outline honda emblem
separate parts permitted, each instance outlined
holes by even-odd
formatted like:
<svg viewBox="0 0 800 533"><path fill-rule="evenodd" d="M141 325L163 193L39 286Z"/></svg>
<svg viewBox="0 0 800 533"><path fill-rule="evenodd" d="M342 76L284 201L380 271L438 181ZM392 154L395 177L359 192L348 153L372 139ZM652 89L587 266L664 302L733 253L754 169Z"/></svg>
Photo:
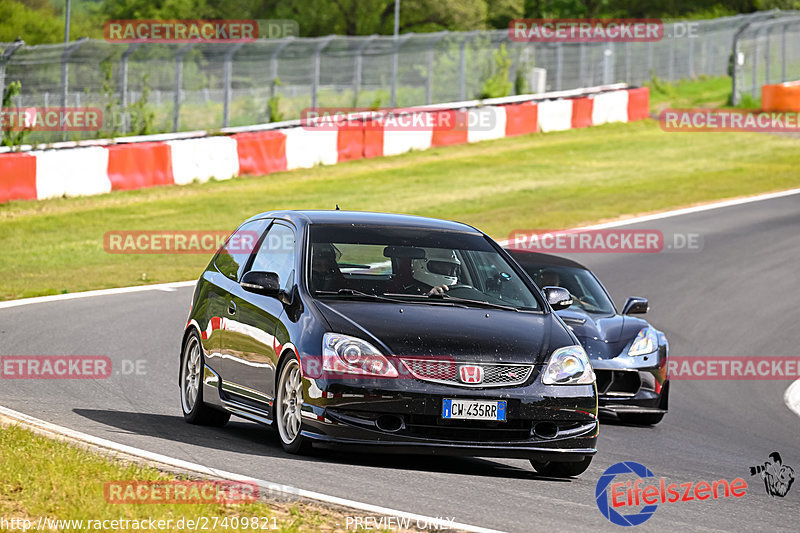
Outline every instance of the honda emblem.
<svg viewBox="0 0 800 533"><path fill-rule="evenodd" d="M478 384L482 383L483 379L483 369L481 366L471 365L462 365L459 370L460 372L460 379L462 383L469 384Z"/></svg>

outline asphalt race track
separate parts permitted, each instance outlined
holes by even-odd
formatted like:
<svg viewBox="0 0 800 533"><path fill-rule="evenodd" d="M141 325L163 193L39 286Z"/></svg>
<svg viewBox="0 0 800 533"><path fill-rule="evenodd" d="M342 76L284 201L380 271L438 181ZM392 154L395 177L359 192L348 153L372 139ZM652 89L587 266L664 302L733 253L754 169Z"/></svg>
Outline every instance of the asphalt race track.
<svg viewBox="0 0 800 533"><path fill-rule="evenodd" d="M589 470L577 479L555 480L536 476L527 461L364 455L316 451L311 457L296 457L284 453L273 430L234 418L225 429L210 429L187 425L182 420L177 382L179 342L188 311L191 288L101 296L0 309L0 355L108 355L115 371L109 379L92 381L42 380L0 380L0 405L89 434L172 457L296 487L429 516L454 518L457 522L514 532L620 530L601 514L594 499L596 482L606 468L620 461L635 461L673 482L744 478L748 483L747 495L737 498L660 504L648 522L631 529L642 531L795 531L800 517L800 480L784 498L769 497L760 478L749 475L749 466L763 463L774 450L800 475L800 419L785 406L782 395L791 381L673 381L669 415L656 427L633 427L607 422L601 428L599 452ZM606 284L619 307L630 294L650 298L649 321L668 334L672 355L797 355L800 342L797 308L800 291L800 194L643 223L628 227L701 234L702 251L647 254L583 254L576 258L591 267ZM124 374L130 366L122 361L144 360L144 375Z"/></svg>

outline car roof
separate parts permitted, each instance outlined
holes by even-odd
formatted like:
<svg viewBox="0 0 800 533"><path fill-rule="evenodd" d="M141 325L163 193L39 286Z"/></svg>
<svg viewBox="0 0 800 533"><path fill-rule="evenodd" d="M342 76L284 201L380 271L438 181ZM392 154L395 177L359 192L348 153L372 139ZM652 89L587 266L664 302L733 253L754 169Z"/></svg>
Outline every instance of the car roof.
<svg viewBox="0 0 800 533"><path fill-rule="evenodd" d="M282 210L265 212L253 216L250 220L262 218L275 218L287 220L298 225L350 225L412 227L423 229L460 232L481 235L480 231L466 224L458 222L408 215L386 213L338 210Z"/></svg>
<svg viewBox="0 0 800 533"><path fill-rule="evenodd" d="M563 266L577 268L589 271L587 267L577 262L567 258L538 252L534 252L523 250L517 250L505 247L506 251L521 265L524 267L552 265L553 266Z"/></svg>

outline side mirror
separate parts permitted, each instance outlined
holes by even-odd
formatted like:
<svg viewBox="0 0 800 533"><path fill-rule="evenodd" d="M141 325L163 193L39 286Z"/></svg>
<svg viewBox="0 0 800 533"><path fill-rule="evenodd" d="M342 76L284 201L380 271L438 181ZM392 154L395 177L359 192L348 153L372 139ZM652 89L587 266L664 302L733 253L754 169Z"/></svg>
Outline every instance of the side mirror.
<svg viewBox="0 0 800 533"><path fill-rule="evenodd" d="M243 277L240 284L247 291L268 296L277 297L282 293L278 274L273 272L253 271L249 271Z"/></svg>
<svg viewBox="0 0 800 533"><path fill-rule="evenodd" d="M638 314L643 314L648 312L649 308L649 303L646 298L638 297L629 297L626 301L623 308L622 313L623 315Z"/></svg>
<svg viewBox="0 0 800 533"><path fill-rule="evenodd" d="M558 310L565 309L571 306L573 302L569 291L561 287L548 286L543 288L543 291L549 303L553 310Z"/></svg>

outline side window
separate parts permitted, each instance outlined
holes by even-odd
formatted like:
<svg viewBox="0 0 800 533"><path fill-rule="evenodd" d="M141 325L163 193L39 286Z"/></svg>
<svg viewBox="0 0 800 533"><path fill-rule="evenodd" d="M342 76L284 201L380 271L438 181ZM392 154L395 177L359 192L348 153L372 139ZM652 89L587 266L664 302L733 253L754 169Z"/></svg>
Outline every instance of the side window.
<svg viewBox="0 0 800 533"><path fill-rule="evenodd" d="M271 221L267 219L261 219L246 223L234 232L228 239L223 247L218 254L215 260L215 265L218 270L230 279L237 281L242 270L250 256L259 238Z"/></svg>
<svg viewBox="0 0 800 533"><path fill-rule="evenodd" d="M292 229L282 224L274 224L265 237L255 257L251 270L256 271L274 272L278 274L281 285L284 289L288 289L294 282L295 248L295 236Z"/></svg>

